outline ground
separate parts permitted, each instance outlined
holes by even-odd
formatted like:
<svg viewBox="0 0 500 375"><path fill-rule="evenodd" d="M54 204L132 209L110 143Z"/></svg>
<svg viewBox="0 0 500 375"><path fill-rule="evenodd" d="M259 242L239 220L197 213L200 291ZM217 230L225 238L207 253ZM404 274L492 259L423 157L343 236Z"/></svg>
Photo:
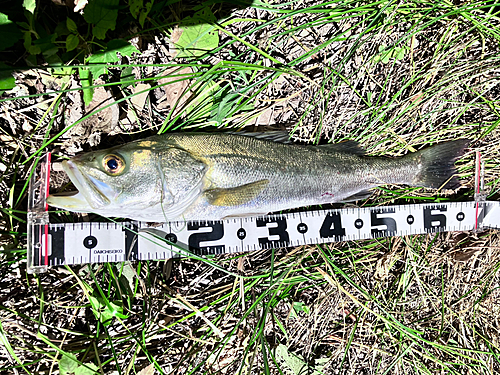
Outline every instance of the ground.
<svg viewBox="0 0 500 375"><path fill-rule="evenodd" d="M108 40L125 39L134 50L121 49L94 78L93 101L87 106L88 85L77 69L89 62L80 58L63 60L71 69L63 75L43 60L51 56L29 54L20 43L4 52L9 65L15 66L15 87L0 95L1 125L0 191L1 211L0 363L5 373L55 374L60 373L140 374L263 374L487 374L499 372L499 287L500 249L497 231L457 232L336 243L194 259L53 267L43 275L26 274L26 185L31 167L45 151L52 151L56 160L165 131L223 130L241 128L247 131L286 130L297 143L357 141L372 155L399 156L449 139L470 138L471 144L457 166L462 187L452 191L437 191L389 185L376 190L368 200L354 203L361 206L473 200L474 151L479 150L484 157L487 199L497 200L499 179L500 21L497 8L487 2L397 1L362 2L301 0L279 4L260 2L238 6L213 3L173 3L152 11L142 28L123 7L114 30L109 30L105 41L81 36L77 50L94 56ZM44 0L38 3L40 24L47 26L53 20L75 19L81 35L91 30L74 8ZM183 34L199 8L208 21L199 26L209 47L200 54L181 49ZM103 220L92 215L52 213L51 221ZM67 189L64 173L55 173L52 191Z"/></svg>

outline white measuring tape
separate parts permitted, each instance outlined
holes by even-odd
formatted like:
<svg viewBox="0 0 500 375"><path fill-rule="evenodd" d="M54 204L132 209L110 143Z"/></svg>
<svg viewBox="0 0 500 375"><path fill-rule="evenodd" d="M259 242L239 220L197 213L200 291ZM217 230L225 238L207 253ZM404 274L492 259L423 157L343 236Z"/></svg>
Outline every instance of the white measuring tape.
<svg viewBox="0 0 500 375"><path fill-rule="evenodd" d="M490 228L500 228L500 202L485 201L485 196L482 192L483 183L480 158L478 153L476 168L476 190L475 201L401 205L378 207L350 208L268 215L261 217L233 218L219 221L172 222L155 225L135 221L117 222L49 223L45 200L48 194L48 183L50 172L50 154L46 155L32 177L29 192L28 232L28 272L45 272L49 266L107 262L119 262L131 260L158 260L194 254L198 255L245 252L267 248L296 246L332 242L440 232L479 230Z"/></svg>

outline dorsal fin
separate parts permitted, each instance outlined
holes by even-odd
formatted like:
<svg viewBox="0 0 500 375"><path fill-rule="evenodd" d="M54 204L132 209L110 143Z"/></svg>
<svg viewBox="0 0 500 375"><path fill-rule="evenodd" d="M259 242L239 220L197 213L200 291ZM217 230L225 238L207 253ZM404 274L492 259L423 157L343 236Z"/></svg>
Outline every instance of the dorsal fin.
<svg viewBox="0 0 500 375"><path fill-rule="evenodd" d="M315 146L322 149L325 151L338 152L348 153L358 155L365 155L366 151L358 142L350 140L344 141L339 143L333 144L328 144Z"/></svg>
<svg viewBox="0 0 500 375"><path fill-rule="evenodd" d="M278 143L290 144L293 143L288 132L287 131L275 130L277 131L272 131L250 132L241 131L243 132L225 132L228 133L237 135L253 137L258 139L270 141Z"/></svg>

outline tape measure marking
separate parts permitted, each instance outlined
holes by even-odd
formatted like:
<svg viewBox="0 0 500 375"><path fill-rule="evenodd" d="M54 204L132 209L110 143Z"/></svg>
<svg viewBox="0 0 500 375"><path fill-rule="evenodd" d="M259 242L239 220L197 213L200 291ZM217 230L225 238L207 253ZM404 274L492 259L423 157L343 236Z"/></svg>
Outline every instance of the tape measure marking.
<svg viewBox="0 0 500 375"><path fill-rule="evenodd" d="M355 208L282 214L215 221L174 222L153 226L140 222L109 223L39 224L40 228L47 228L48 240L42 235L40 239L41 246L35 247L41 252L33 257L41 262L35 265L51 265L115 262L130 260L147 260L172 258L192 253L199 255L246 252L260 249L295 246L333 242L451 231L462 231L474 229L476 224L476 210L481 214L488 205L498 205L498 202L458 202L452 203L402 205L385 207ZM48 255L45 259L42 255L46 248ZM162 240L163 239L172 242L176 247Z"/></svg>

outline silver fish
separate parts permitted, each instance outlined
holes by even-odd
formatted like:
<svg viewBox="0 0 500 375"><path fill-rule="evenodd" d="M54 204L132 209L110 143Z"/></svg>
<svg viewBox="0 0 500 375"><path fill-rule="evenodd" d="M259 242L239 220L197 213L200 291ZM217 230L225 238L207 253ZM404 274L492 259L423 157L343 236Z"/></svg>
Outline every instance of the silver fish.
<svg viewBox="0 0 500 375"><path fill-rule="evenodd" d="M442 187L453 188L459 185L455 172L454 162L462 155L469 141L464 139L447 142L397 158L365 156L364 150L354 141L317 146L302 146L272 141L259 136L214 133L208 134L178 134L159 135L104 150L86 153L63 162L62 167L78 190L70 195L58 194L49 196L47 202L52 206L78 212L92 212L108 217L123 217L141 221L158 222L181 220L217 220L229 217L256 215L305 206L364 199L370 195L369 189L386 184L401 184L434 188Z"/></svg>

